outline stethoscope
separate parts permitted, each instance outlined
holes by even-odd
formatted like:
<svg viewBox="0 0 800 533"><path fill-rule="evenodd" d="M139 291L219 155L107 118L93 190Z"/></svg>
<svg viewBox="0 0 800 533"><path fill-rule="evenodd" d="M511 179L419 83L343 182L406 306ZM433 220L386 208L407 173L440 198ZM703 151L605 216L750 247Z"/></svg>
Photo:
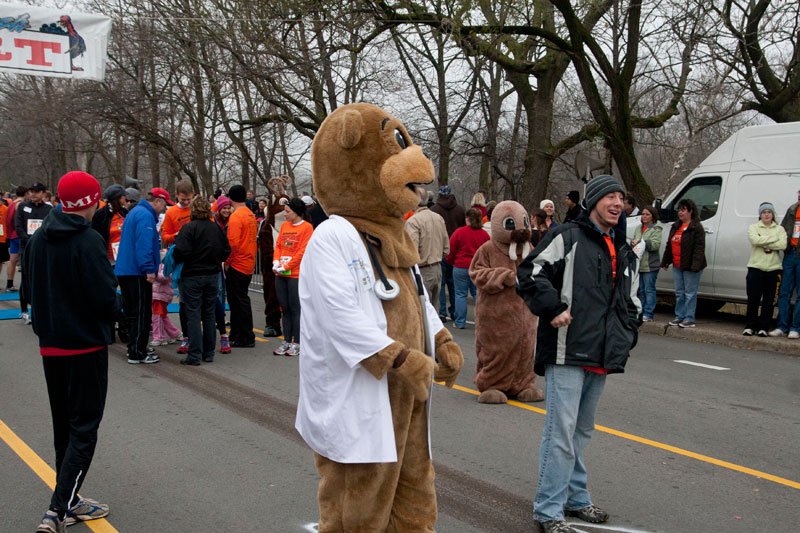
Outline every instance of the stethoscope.
<svg viewBox="0 0 800 533"><path fill-rule="evenodd" d="M367 246L371 261L380 279L375 282L374 289L377 297L381 300L387 301L395 299L399 295L400 289L398 283L391 278L387 278L378 260L373 247L370 241L370 236L365 233L361 233ZM424 292L422 280L420 275L418 269L414 268L413 273L422 309L422 314L425 343L425 352L432 355L431 347L429 343L428 333L430 330L426 308L427 299Z"/></svg>

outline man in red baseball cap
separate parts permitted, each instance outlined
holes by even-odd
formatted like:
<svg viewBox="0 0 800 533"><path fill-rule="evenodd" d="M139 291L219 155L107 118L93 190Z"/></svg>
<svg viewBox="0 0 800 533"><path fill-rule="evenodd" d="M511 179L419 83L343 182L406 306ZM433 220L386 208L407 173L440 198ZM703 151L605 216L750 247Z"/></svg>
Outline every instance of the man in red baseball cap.
<svg viewBox="0 0 800 533"><path fill-rule="evenodd" d="M78 496L78 492L90 467L97 441L98 428L104 412L108 380L108 344L113 341L114 322L120 308L116 292L117 282L109 262L103 238L91 228L91 220L100 199L101 189L96 179L87 173L74 171L64 175L57 186L63 209L50 211L29 239L23 259L22 292L31 302L33 330L38 337L52 415L56 463L56 484L49 507L36 532L64 531L65 525L105 517L109 506Z"/></svg>
<svg viewBox="0 0 800 533"><path fill-rule="evenodd" d="M117 258L114 269L119 281L129 338L128 347L128 364L148 364L160 362L160 358L155 354L149 352L147 346L152 322L152 284L156 277L160 262L160 245L157 227L159 216L169 205L173 205L169 194L164 188L154 188L127 214L121 233Z"/></svg>

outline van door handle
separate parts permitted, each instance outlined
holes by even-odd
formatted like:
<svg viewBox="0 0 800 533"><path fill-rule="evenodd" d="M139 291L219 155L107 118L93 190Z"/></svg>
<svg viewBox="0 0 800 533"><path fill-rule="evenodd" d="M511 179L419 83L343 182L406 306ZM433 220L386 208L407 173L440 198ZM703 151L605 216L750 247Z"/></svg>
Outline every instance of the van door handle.
<svg viewBox="0 0 800 533"><path fill-rule="evenodd" d="M713 234L714 232L714 231L710 229L704 228L705 233L708 234Z"/></svg>

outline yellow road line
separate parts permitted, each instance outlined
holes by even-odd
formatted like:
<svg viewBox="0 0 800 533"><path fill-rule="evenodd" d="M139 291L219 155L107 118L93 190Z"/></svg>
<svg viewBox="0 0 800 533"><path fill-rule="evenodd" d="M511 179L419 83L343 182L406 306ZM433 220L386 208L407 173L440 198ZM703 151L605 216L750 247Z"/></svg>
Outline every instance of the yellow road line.
<svg viewBox="0 0 800 533"><path fill-rule="evenodd" d="M0 419L0 437L27 465L51 490L55 490L55 485L56 475L53 469L42 459ZM113 527L106 519L98 519L90 521L84 522L91 530L100 533L118 533L118 530Z"/></svg>
<svg viewBox="0 0 800 533"><path fill-rule="evenodd" d="M796 489L800 489L800 482L794 481L746 467L659 442L596 424L595 430L635 442L667 451L680 455L763 479L787 486ZM507 404L541 414L546 414L546 410L522 403L517 401L509 400ZM454 389L474 395L479 396L479 391L454 384ZM444 385L444 382L435 382L440 385Z"/></svg>

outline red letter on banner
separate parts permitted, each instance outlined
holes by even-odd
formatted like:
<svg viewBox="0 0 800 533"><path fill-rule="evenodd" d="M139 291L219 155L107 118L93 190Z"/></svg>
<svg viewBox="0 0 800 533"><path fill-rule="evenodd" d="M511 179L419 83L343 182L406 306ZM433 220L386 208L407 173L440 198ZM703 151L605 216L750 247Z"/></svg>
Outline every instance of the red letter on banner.
<svg viewBox="0 0 800 533"><path fill-rule="evenodd" d="M9 52L10 53L0 53L0 61L7 61L11 60L12 56L13 55ZM0 38L0 45L2 45L2 38Z"/></svg>
<svg viewBox="0 0 800 533"><path fill-rule="evenodd" d="M15 39L14 42L16 48L31 47L31 59L27 61L27 64L42 66L52 66L52 64L45 61L45 49L50 49L54 53L61 53L61 47L59 43L47 42L24 39Z"/></svg>

